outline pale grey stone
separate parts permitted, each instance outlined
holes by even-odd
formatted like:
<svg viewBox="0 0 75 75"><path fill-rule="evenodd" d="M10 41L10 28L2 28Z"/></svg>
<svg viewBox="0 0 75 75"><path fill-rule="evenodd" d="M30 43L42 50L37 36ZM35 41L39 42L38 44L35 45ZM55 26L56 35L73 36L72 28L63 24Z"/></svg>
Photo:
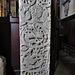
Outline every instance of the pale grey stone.
<svg viewBox="0 0 75 75"><path fill-rule="evenodd" d="M19 18L20 24L20 28L19 26L20 34L20 63L21 71L21 75L49 75L50 65L50 35L51 31L50 33L51 29L51 0L19 0L19 12L20 20Z"/></svg>

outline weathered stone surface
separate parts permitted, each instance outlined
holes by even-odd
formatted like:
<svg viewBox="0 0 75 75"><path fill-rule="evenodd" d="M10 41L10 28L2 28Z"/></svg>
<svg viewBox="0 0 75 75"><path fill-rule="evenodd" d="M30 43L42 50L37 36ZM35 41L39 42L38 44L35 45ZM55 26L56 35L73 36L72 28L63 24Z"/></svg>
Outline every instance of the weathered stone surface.
<svg viewBox="0 0 75 75"><path fill-rule="evenodd" d="M49 75L50 57L50 38L51 22L51 0L19 0L19 12L20 20L19 18L20 22L20 29L19 27L20 31L20 60L21 66L20 64L21 68L21 75Z"/></svg>
<svg viewBox="0 0 75 75"><path fill-rule="evenodd" d="M6 74L5 71L6 60L5 57L1 56L0 57L0 75L2 75Z"/></svg>
<svg viewBox="0 0 75 75"><path fill-rule="evenodd" d="M66 0L60 0L60 17L61 19L66 18L74 14L75 14L75 0L68 0L69 1L63 5L62 4L66 1L68 1Z"/></svg>

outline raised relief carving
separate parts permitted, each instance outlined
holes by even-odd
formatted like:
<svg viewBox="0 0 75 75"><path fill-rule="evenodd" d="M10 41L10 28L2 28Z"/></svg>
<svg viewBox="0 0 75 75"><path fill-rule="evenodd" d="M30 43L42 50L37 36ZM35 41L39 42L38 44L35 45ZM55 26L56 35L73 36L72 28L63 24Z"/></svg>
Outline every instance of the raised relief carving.
<svg viewBox="0 0 75 75"><path fill-rule="evenodd" d="M20 3L19 8L20 24L20 58L21 62L20 60L21 64L21 75L49 75L50 65L50 33L51 27L50 29L51 25L51 1L49 0L20 0L19 5Z"/></svg>
<svg viewBox="0 0 75 75"><path fill-rule="evenodd" d="M69 7L69 2L70 4L71 0L63 0L62 3L63 7L64 5L64 11L66 17L68 15Z"/></svg>

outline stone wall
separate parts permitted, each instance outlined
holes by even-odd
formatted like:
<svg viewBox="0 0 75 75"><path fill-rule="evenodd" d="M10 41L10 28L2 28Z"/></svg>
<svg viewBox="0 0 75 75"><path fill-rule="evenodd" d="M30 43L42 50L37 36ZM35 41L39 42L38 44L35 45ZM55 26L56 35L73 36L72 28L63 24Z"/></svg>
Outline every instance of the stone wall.
<svg viewBox="0 0 75 75"><path fill-rule="evenodd" d="M50 33L51 29L51 0L19 0L19 18L20 24L19 28L20 32L20 63L21 71L21 75L49 75L50 67L50 35L51 31Z"/></svg>

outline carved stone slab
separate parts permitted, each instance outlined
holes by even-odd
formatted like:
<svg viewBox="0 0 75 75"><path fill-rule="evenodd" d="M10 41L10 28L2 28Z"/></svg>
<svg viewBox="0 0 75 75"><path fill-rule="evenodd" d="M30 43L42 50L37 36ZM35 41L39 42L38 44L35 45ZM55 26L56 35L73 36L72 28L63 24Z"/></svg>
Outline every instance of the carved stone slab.
<svg viewBox="0 0 75 75"><path fill-rule="evenodd" d="M75 14L75 0L60 0L60 19L62 19L66 18Z"/></svg>
<svg viewBox="0 0 75 75"><path fill-rule="evenodd" d="M20 28L19 26L20 34L20 63L21 71L21 75L49 75L50 65L50 39L51 23L51 0L19 0L19 12Z"/></svg>

